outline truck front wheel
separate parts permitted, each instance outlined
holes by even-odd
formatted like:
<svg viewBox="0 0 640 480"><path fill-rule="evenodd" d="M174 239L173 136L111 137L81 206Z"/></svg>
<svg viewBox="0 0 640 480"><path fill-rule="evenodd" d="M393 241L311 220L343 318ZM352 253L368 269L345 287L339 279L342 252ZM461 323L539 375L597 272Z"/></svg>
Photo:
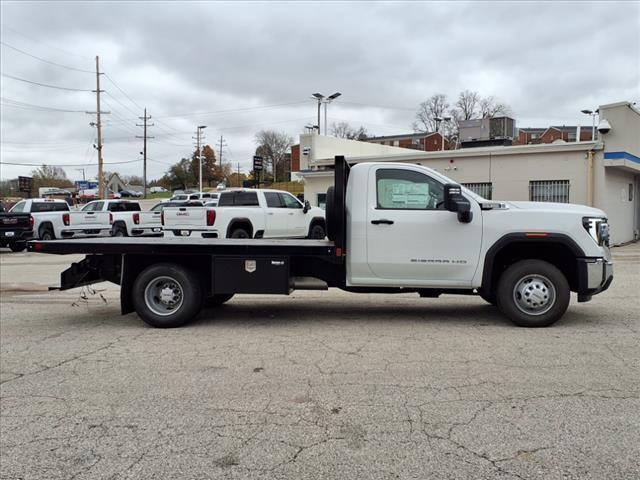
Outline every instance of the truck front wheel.
<svg viewBox="0 0 640 480"><path fill-rule="evenodd" d="M553 265L547 262L539 260L524 260L513 264L503 273L499 280L496 299L499 309L518 326L527 327L546 327L556 322L567 310L570 299L570 289L566 278L562 272Z"/></svg>
<svg viewBox="0 0 640 480"><path fill-rule="evenodd" d="M188 269L176 264L159 264L148 267L139 274L133 285L133 301L135 310L145 323L158 328L171 328L181 326L194 318L199 312L202 306L203 299L201 285L197 275Z"/></svg>

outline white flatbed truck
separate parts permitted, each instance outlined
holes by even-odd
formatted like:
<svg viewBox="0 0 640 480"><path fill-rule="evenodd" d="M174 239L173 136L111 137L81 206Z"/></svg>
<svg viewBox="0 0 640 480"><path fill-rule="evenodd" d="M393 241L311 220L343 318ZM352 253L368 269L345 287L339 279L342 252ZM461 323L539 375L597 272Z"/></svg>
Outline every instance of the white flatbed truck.
<svg viewBox="0 0 640 480"><path fill-rule="evenodd" d="M60 290L103 281L112 282L121 286L121 313L136 312L147 323L155 327L178 327L194 318L205 304L222 304L236 294L290 294L293 290L338 288L357 293L416 293L423 297L436 297L442 294L478 295L496 306L518 326L541 327L553 324L565 313L573 290L581 303L608 288L614 276L608 245L609 233L606 215L600 210L579 205L518 202L495 203L479 197L439 173L422 166L384 162L349 165L344 157L335 157L335 184L327 193L326 221L328 240L162 238L114 238L28 242L29 251L57 254L86 254L86 258L62 273Z"/></svg>

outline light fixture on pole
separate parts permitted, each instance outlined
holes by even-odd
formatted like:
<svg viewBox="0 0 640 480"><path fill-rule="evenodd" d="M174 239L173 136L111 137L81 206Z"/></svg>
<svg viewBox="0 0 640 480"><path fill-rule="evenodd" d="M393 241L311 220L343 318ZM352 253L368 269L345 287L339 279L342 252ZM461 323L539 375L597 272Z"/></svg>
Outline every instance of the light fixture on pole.
<svg viewBox="0 0 640 480"><path fill-rule="evenodd" d="M451 121L451 117L434 117L434 119L433 119L436 123L436 132L439 132L439 129L441 122L449 122ZM442 142L441 145L441 150L444 151L445 143L444 133L441 133Z"/></svg>
<svg viewBox="0 0 640 480"><path fill-rule="evenodd" d="M599 109L598 109L594 111L588 109L584 109L580 112L586 115L592 116L592 136L591 140L595 142L596 115L599 113ZM577 137L576 141L580 141L579 137L578 139Z"/></svg>
<svg viewBox="0 0 640 480"><path fill-rule="evenodd" d="M328 127L327 120L327 105L340 96L341 96L341 92L337 92L333 94L327 97L327 98L324 102L324 115L325 127L324 131L326 137L327 134Z"/></svg>
<svg viewBox="0 0 640 480"><path fill-rule="evenodd" d="M202 125L197 127L197 151L199 163L199 191L202 192L202 158L200 144L202 132L203 129L207 128L207 126Z"/></svg>
<svg viewBox="0 0 640 480"><path fill-rule="evenodd" d="M324 102L325 108L325 125L324 134L327 135L327 104L330 103L341 95L340 91L335 93L325 98L324 94L316 93L312 94L313 98L317 99L318 104L317 119L318 121L317 126L318 130L318 134L320 134L321 120L320 116L321 114L321 106Z"/></svg>

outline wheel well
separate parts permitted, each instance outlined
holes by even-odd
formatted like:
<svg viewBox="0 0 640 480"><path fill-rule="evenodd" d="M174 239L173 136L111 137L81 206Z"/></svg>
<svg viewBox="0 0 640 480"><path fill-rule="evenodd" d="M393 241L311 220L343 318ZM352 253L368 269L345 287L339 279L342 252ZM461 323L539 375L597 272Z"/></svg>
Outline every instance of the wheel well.
<svg viewBox="0 0 640 480"><path fill-rule="evenodd" d="M506 245L493 254L493 260L487 259L490 265L485 264L485 270L481 289L483 293L490 293L494 291L503 272L511 265L521 260L541 260L550 263L560 270L566 278L572 291L576 291L578 287L578 267L575 252L566 244L559 242L520 242L516 241Z"/></svg>
<svg viewBox="0 0 640 480"><path fill-rule="evenodd" d="M38 229L38 233L39 233L45 230L49 230L52 232L54 232L53 226L51 222L47 221L41 223Z"/></svg>
<svg viewBox="0 0 640 480"><path fill-rule="evenodd" d="M121 220L117 220L119 221L114 222L112 226L112 230L114 230L121 227L125 230L126 233L127 229L126 224L124 221Z"/></svg>
<svg viewBox="0 0 640 480"><path fill-rule="evenodd" d="M312 219L310 223L310 228L314 226L315 225L319 224L322 225L326 230L326 222L324 218L320 217L316 217Z"/></svg>
<svg viewBox="0 0 640 480"><path fill-rule="evenodd" d="M188 256L180 257L164 255L135 255L129 257L125 256L122 266L121 287L121 310L123 315L134 311L132 296L132 287L136 279L141 272L148 267L160 263L172 263L189 269L199 276L202 287L202 291L206 294L212 291L212 261L211 256Z"/></svg>
<svg viewBox="0 0 640 480"><path fill-rule="evenodd" d="M226 237L229 238L234 229L240 228L244 229L249 233L249 237L253 237L253 227L250 220L245 218L241 218L237 219L233 219L228 226L227 231Z"/></svg>

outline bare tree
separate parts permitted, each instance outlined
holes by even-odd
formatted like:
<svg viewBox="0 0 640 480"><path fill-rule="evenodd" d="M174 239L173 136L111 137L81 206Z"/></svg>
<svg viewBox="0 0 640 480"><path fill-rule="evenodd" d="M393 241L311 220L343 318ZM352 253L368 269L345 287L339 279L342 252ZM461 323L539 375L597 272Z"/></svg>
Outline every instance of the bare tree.
<svg viewBox="0 0 640 480"><path fill-rule="evenodd" d="M412 126L415 132L434 132L438 127L438 122L434 119L438 117L442 118L449 109L450 105L445 94L435 94L424 102L421 103L416 114L416 121L413 122Z"/></svg>
<svg viewBox="0 0 640 480"><path fill-rule="evenodd" d="M338 123L332 123L331 128L331 134L335 137L348 139L355 140L364 140L368 138L368 134L365 128L361 126L357 129L353 128L348 122L340 122Z"/></svg>
<svg viewBox="0 0 640 480"><path fill-rule="evenodd" d="M480 95L475 91L465 90L459 93L458 99L455 104L457 108L456 112L458 120L469 120L475 118L476 116L477 109L481 100Z"/></svg>
<svg viewBox="0 0 640 480"><path fill-rule="evenodd" d="M480 100L479 106L480 110L480 114L481 118L489 118L494 117L500 115L511 115L512 112L510 106L504 103L497 101L494 96L489 96Z"/></svg>
<svg viewBox="0 0 640 480"><path fill-rule="evenodd" d="M284 132L280 132L273 130L260 130L255 137L255 141L263 157L272 167L274 175L274 181L283 181L288 180L286 177L290 169L286 163L291 160L288 154L293 143L293 138Z"/></svg>

